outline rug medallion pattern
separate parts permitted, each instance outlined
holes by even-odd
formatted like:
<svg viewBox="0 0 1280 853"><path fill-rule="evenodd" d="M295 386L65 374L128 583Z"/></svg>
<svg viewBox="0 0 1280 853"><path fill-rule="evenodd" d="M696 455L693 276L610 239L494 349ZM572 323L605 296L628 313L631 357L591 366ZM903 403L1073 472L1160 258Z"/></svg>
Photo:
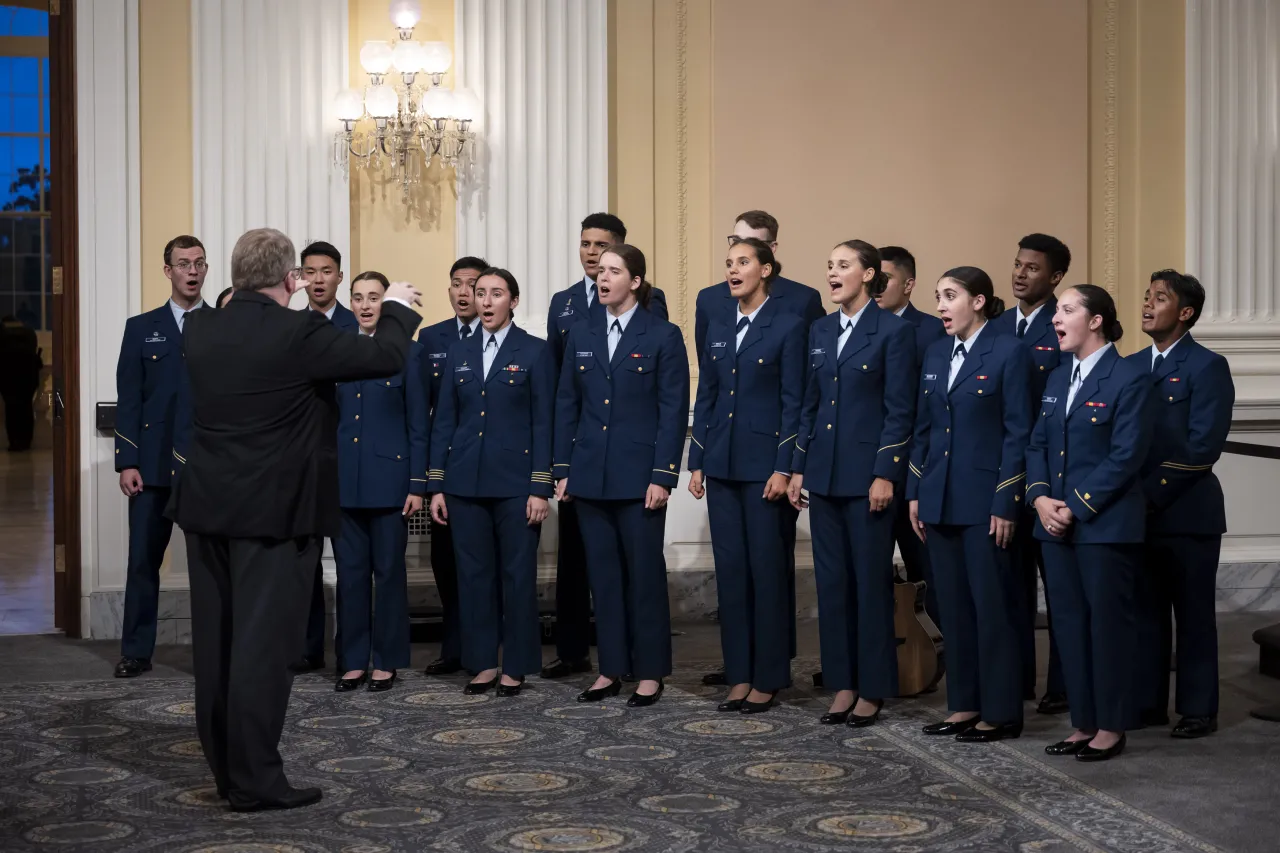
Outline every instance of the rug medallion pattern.
<svg viewBox="0 0 1280 853"><path fill-rule="evenodd" d="M593 705L578 705L575 686L534 680L519 698L462 695L461 683L409 674L388 694L335 694L328 681L309 676L295 682L283 746L291 782L322 787L326 798L318 806L286 813L234 814L216 796L195 735L191 681L152 679L0 688L0 849L208 853L399 853L403 851L796 851L876 851L918 853L935 850L1164 852L1217 849L1005 746L983 747L921 736L922 711L909 702L892 705L882 724L864 731L820 726L812 710L783 706L758 716L718 714L711 699L669 687L660 704L648 709L627 709L624 697Z"/></svg>

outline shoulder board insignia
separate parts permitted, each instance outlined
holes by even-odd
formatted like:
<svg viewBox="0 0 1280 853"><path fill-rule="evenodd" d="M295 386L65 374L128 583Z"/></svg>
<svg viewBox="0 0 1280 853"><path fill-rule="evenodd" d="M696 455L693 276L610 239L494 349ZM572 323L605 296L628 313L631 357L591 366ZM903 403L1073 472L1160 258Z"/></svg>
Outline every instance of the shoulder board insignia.
<svg viewBox="0 0 1280 853"><path fill-rule="evenodd" d="M1084 404L1088 407L1099 408L1103 408L1107 407L1107 404L1103 402L1099 402L1089 401Z"/></svg>

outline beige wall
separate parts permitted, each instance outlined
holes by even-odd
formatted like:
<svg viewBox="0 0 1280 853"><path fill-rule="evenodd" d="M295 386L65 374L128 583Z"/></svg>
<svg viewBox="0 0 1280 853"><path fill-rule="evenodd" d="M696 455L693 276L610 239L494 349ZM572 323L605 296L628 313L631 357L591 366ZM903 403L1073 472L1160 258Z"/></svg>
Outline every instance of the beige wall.
<svg viewBox="0 0 1280 853"><path fill-rule="evenodd" d="M171 0L139 0L139 49L140 199L143 311L156 307L169 297L170 285L163 273L163 249L170 238L194 230L192 141L190 32L191 22L190 3ZM227 271L210 273L212 281L225 279Z"/></svg>
<svg viewBox="0 0 1280 853"><path fill-rule="evenodd" d="M737 212L758 206L781 220L780 257L788 276L822 289L829 250L839 241L858 237L876 245L899 244L911 249L918 261L917 307L933 310L933 285L946 267L977 264L991 274L1000 295L1009 298L1009 273L1019 237L1034 230L1055 234L1069 245L1075 258L1068 280L1083 280L1088 266L1088 33L1086 0L895 0L791 0L784 16L771 0L717 0L713 4L713 211L717 254Z"/></svg>
<svg viewBox="0 0 1280 853"><path fill-rule="evenodd" d="M348 281L361 271L377 269L395 280L409 280L423 289L422 314L431 321L450 315L447 289L449 269L455 259L456 195L452 172L444 173L434 165L424 182L413 190L422 215L409 216L400 199L400 185L374 186L354 170L351 181L351 258L345 262ZM359 49L366 40L393 40L397 34L391 23L386 0L349 0L350 86L362 89L368 82L359 62ZM418 41L443 41L454 47L454 0L423 0L422 19L413 34ZM444 86L452 86L452 72L446 76Z"/></svg>

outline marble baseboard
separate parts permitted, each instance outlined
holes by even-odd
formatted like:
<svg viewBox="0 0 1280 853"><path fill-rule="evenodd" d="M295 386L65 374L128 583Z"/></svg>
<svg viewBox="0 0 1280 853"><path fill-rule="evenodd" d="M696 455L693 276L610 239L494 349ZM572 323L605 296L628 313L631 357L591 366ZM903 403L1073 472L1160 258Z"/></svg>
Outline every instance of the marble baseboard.
<svg viewBox="0 0 1280 853"><path fill-rule="evenodd" d="M1280 611L1280 563L1237 562L1221 564L1217 575L1216 608L1219 612L1252 611ZM679 619L709 619L717 610L717 587L713 569L691 568L668 573L669 598L673 617ZM188 590L161 590L158 614L157 642L163 644L190 643L190 595ZM123 618L124 591L102 591L89 596L90 636L94 639L119 639ZM426 560L410 560L409 575L409 604L411 609L439 607L438 593ZM812 566L800 565L796 575L796 613L802 618L817 618L817 597ZM538 596L540 611L553 610L556 592L554 566L544 565L539 568ZM334 598L332 564L326 561L326 605L331 622L333 614Z"/></svg>

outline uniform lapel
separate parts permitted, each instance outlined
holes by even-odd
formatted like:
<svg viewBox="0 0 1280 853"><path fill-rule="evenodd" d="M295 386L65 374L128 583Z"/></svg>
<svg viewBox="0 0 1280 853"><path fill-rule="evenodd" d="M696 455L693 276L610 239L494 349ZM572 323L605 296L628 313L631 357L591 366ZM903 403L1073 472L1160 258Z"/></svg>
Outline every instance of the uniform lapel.
<svg viewBox="0 0 1280 853"><path fill-rule="evenodd" d="M1040 345L1046 336L1050 336L1056 350L1057 336L1051 323L1056 312L1057 301L1055 296L1050 296L1034 319L1029 325L1024 337L1034 345ZM1015 335L1018 320L1015 313L1013 321Z"/></svg>
<svg viewBox="0 0 1280 853"><path fill-rule="evenodd" d="M644 333L644 323L643 318L646 312L637 310L631 317L623 332L609 365L611 369L616 369L624 358L630 354L638 343L638 337Z"/></svg>
<svg viewBox="0 0 1280 853"><path fill-rule="evenodd" d="M754 320L749 324L740 347L736 347L735 358L745 352L753 345L763 339L764 335L763 329L770 324L774 308L773 297L770 297L767 303L761 307ZM734 341L736 346L737 309L735 308L732 321L734 326Z"/></svg>
<svg viewBox="0 0 1280 853"><path fill-rule="evenodd" d="M501 373L505 367L509 365L518 354L523 333L512 323L508 330L504 340L500 345L489 372L485 379L486 383Z"/></svg>
<svg viewBox="0 0 1280 853"><path fill-rule="evenodd" d="M1083 382L1079 390L1076 394L1067 413L1068 418L1084 405L1099 390L1101 381L1110 375L1114 362L1118 357L1113 345L1098 361ZM1071 380L1069 373L1067 389L1069 394Z"/></svg>
<svg viewBox="0 0 1280 853"><path fill-rule="evenodd" d="M1190 340L1188 332L1183 341L1179 341L1173 352L1164 359L1159 367L1152 376L1153 382L1157 383L1161 381L1167 376L1179 369L1188 352Z"/></svg>
<svg viewBox="0 0 1280 853"><path fill-rule="evenodd" d="M610 362L608 348L608 336L606 322L597 323L593 319L590 324L593 331L593 338L595 342L593 348L596 359L605 371L605 375L609 375ZM606 311L606 321L612 322Z"/></svg>
<svg viewBox="0 0 1280 853"><path fill-rule="evenodd" d="M160 335L166 338L165 344L171 351L178 352L182 351L182 333L173 314L172 307L167 300L160 310L157 324Z"/></svg>
<svg viewBox="0 0 1280 853"><path fill-rule="evenodd" d="M836 362L841 365L855 353L865 348L870 344L872 336L878 332L878 328L881 310L872 299L867 305L857 323L851 331L850 336ZM844 316L842 311L836 311L838 319L836 326L837 342L838 347L839 332L845 320Z"/></svg>
<svg viewBox="0 0 1280 853"><path fill-rule="evenodd" d="M957 374L954 382L950 383L948 394L954 389L959 387L961 383L978 371L982 364L984 355L990 352L992 344L991 337L981 333L971 347L966 347L966 355ZM954 343L951 351L954 353Z"/></svg>

